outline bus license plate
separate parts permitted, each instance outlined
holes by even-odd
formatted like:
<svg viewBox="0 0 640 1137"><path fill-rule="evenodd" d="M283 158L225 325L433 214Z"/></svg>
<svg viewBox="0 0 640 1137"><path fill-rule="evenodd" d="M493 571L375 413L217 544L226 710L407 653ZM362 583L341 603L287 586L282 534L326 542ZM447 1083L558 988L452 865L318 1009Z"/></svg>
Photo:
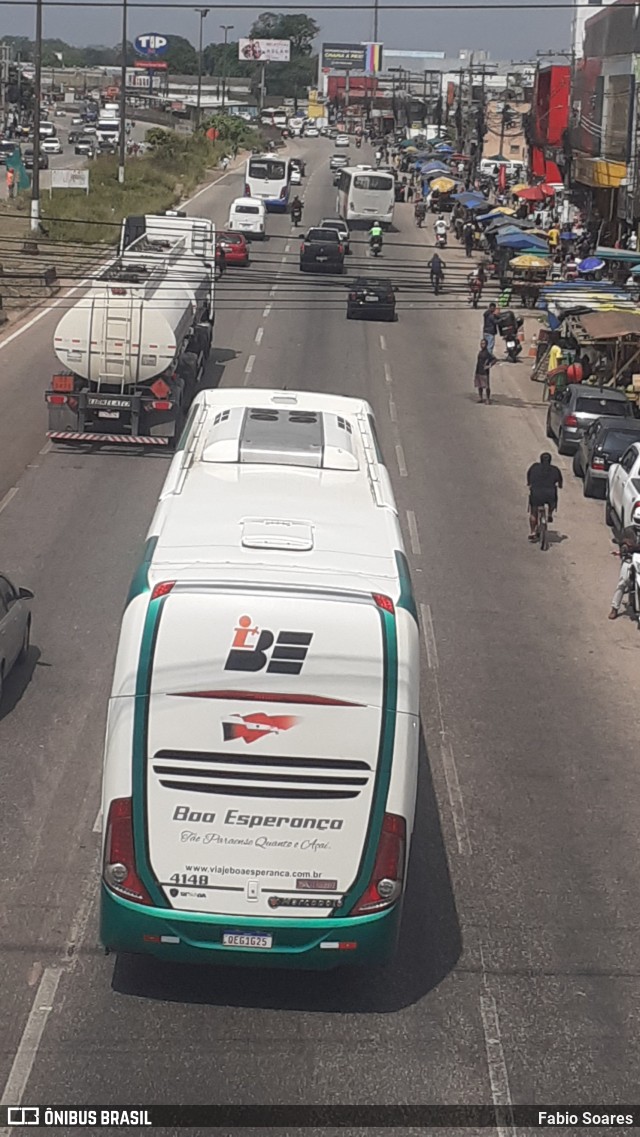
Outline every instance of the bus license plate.
<svg viewBox="0 0 640 1137"><path fill-rule="evenodd" d="M222 936L222 942L224 946L247 948L252 948L264 950L272 948L273 938L271 934L225 932Z"/></svg>

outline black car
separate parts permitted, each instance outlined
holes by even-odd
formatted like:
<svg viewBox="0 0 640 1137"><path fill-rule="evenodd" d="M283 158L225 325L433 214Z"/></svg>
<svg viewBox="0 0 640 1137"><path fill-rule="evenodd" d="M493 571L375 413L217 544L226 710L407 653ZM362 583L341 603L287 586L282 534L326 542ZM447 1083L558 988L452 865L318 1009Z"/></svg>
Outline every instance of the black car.
<svg viewBox="0 0 640 1137"><path fill-rule="evenodd" d="M114 155L118 153L118 144L110 140L103 140L97 143L97 154L100 155L106 155L104 154Z"/></svg>
<svg viewBox="0 0 640 1137"><path fill-rule="evenodd" d="M298 169L301 177L305 177L306 173L306 165L303 159L298 157L294 157L290 159L290 166Z"/></svg>
<svg viewBox="0 0 640 1137"><path fill-rule="evenodd" d="M96 146L95 139L91 136L82 135L75 144L74 151L75 155L83 155L93 157L96 151Z"/></svg>
<svg viewBox="0 0 640 1137"><path fill-rule="evenodd" d="M395 294L397 290L389 280L379 278L359 277L349 287L347 306L347 320L364 316L376 316L392 322L396 319L396 301Z"/></svg>
<svg viewBox="0 0 640 1137"><path fill-rule="evenodd" d="M345 250L338 231L333 229L312 228L303 239L300 248L300 272L306 272L312 270L328 271L341 274L344 270Z"/></svg>
<svg viewBox="0 0 640 1137"><path fill-rule="evenodd" d="M573 459L573 472L583 479L583 492L586 497L606 497L609 466L619 461L627 447L634 442L640 442L640 421L632 418L627 419L609 416L604 416L595 420L585 431L577 446Z"/></svg>
<svg viewBox="0 0 640 1137"><path fill-rule="evenodd" d="M82 131L78 130L71 130L68 134L68 141L70 145L74 145L75 143L79 141L82 136Z"/></svg>
<svg viewBox="0 0 640 1137"><path fill-rule="evenodd" d="M23 152L23 162L26 170L34 169L34 151L33 147L26 147ZM39 169L48 169L49 165L48 157L46 153L40 151L39 158Z"/></svg>

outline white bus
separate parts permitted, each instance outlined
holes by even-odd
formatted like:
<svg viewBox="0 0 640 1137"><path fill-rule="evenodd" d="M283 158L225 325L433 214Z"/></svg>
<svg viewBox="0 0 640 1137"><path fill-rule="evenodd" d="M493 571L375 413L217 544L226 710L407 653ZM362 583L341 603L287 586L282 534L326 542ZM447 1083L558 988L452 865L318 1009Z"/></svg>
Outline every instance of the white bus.
<svg viewBox="0 0 640 1137"><path fill-rule="evenodd" d="M391 482L377 443L371 408L362 400L323 394L232 388L202 391L197 397L165 482L123 616L107 721L103 785L101 939L108 951L146 953L171 961L319 969L382 962L391 957L398 935L414 819L418 764L419 640L416 610Z"/></svg>
<svg viewBox="0 0 640 1137"><path fill-rule="evenodd" d="M264 200L266 208L273 211L286 211L289 199L290 181L290 168L289 159L268 153L257 155L251 155L247 161L245 175L245 195Z"/></svg>
<svg viewBox="0 0 640 1137"><path fill-rule="evenodd" d="M336 210L349 223L363 221L370 223L377 218L384 226L390 226L393 219L395 196L395 179L392 173L378 170L368 166L355 166L342 169L338 185Z"/></svg>

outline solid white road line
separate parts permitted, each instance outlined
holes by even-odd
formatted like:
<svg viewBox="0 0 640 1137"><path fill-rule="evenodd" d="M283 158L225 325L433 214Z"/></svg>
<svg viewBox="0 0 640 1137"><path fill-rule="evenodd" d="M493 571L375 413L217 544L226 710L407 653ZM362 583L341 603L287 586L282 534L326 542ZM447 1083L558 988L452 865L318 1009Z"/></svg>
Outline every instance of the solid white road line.
<svg viewBox="0 0 640 1137"><path fill-rule="evenodd" d="M397 423L397 412L396 405L392 397L390 395L389 400L389 412L392 423Z"/></svg>
<svg viewBox="0 0 640 1137"><path fill-rule="evenodd" d="M407 518L410 537L411 548L414 555L421 556L421 548L417 523L416 517L414 511L410 510L407 510Z"/></svg>
<svg viewBox="0 0 640 1137"><path fill-rule="evenodd" d="M384 367L385 379L388 385L393 382L391 372L389 365L385 362Z"/></svg>
<svg viewBox="0 0 640 1137"><path fill-rule="evenodd" d="M248 381L248 377L252 372L255 361L256 355L250 355L246 362L245 369L245 375L244 384L246 385Z"/></svg>
<svg viewBox="0 0 640 1137"><path fill-rule="evenodd" d="M42 457L52 451L53 446L53 442L50 438L41 449L39 453Z"/></svg>
<svg viewBox="0 0 640 1137"><path fill-rule="evenodd" d="M404 477L408 476L404 453L402 445L398 443L395 448L398 467L400 475Z"/></svg>
<svg viewBox="0 0 640 1137"><path fill-rule="evenodd" d="M18 492L19 487L15 486L8 490L4 496L0 501L0 513L6 508L14 497Z"/></svg>
<svg viewBox="0 0 640 1137"><path fill-rule="evenodd" d="M422 626L428 665L430 670L437 670L439 666L439 662L431 609L429 604L421 603Z"/></svg>
<svg viewBox="0 0 640 1137"><path fill-rule="evenodd" d="M382 350L386 350L386 340L384 335L382 334L381 333L379 337L380 341L380 345Z"/></svg>
<svg viewBox="0 0 640 1137"><path fill-rule="evenodd" d="M512 1100L505 1056L501 1036L500 1024L496 1001L490 990L486 968L483 947L480 943L483 983L484 989L480 996L480 1007L491 1090L494 1106L512 1110ZM498 1137L515 1137L517 1131L512 1120L511 1124L497 1126Z"/></svg>
<svg viewBox="0 0 640 1137"><path fill-rule="evenodd" d="M259 327L256 332L255 339L255 343L259 345L261 342L263 337L264 331L264 327Z"/></svg>
<svg viewBox="0 0 640 1137"><path fill-rule="evenodd" d="M92 828L92 832L100 834L102 833L102 822L103 820L102 809L101 806L98 812Z"/></svg>
<svg viewBox="0 0 640 1137"><path fill-rule="evenodd" d="M48 1017L52 1010L62 971L62 967L49 967L44 970L2 1095L0 1106L20 1106L39 1048ZM8 1135L12 1130L2 1129L0 1134Z"/></svg>

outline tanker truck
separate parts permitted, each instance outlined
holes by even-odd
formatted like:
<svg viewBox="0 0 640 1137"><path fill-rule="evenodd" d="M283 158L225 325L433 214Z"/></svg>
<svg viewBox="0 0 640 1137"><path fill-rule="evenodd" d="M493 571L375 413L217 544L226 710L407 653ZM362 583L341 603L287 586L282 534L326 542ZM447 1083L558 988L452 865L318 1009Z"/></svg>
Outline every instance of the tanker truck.
<svg viewBox="0 0 640 1137"><path fill-rule="evenodd" d="M123 224L118 256L89 283L85 294L63 315L55 330L53 347L62 369L53 376L45 395L49 420L48 437L57 443L128 444L147 446L173 446L179 438L188 408L201 385L212 342L215 280L215 229L212 221L175 214L127 218Z"/></svg>

